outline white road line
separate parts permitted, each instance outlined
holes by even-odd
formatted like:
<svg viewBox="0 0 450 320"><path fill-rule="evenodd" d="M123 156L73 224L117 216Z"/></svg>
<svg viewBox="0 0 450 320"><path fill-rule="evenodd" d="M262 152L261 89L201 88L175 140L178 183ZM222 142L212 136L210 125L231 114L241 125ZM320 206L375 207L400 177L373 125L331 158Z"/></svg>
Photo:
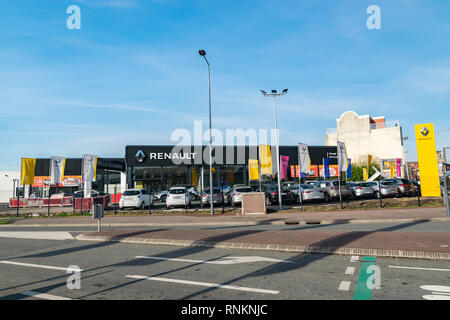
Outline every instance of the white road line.
<svg viewBox="0 0 450 320"><path fill-rule="evenodd" d="M343 291L348 291L350 287L351 283L350 281L341 281L340 285L338 289L338 290Z"/></svg>
<svg viewBox="0 0 450 320"><path fill-rule="evenodd" d="M42 240L74 240L73 236L68 232L57 231L55 232L50 231L48 232L43 232L13 231L0 231L0 237L7 238L31 239Z"/></svg>
<svg viewBox="0 0 450 320"><path fill-rule="evenodd" d="M357 262L359 260L359 256L352 256L351 255L350 262Z"/></svg>
<svg viewBox="0 0 450 320"><path fill-rule="evenodd" d="M434 285L426 285L419 287L424 290L440 292L445 293L450 293L450 287L446 286Z"/></svg>
<svg viewBox="0 0 450 320"><path fill-rule="evenodd" d="M389 266L389 268L405 269L418 270L436 271L445 271L449 272L450 270L450 269L446 269L432 268L412 267L402 266Z"/></svg>
<svg viewBox="0 0 450 320"><path fill-rule="evenodd" d="M244 263L259 262L278 262L291 263L293 262L287 261L257 256L253 256L223 257L222 260L215 260L211 261L203 260L181 259L177 258L172 258L153 256L135 256L135 258L140 259L146 259L161 260L168 261L189 262L196 263L215 264L224 265Z"/></svg>
<svg viewBox="0 0 450 320"><path fill-rule="evenodd" d="M18 262L5 260L0 260L0 263L5 264L15 265L27 267L32 267L36 268L49 269L56 270L69 271L73 271L73 269L69 268L52 266L35 264ZM83 269L78 270L81 271L83 271Z"/></svg>
<svg viewBox="0 0 450 320"><path fill-rule="evenodd" d="M23 291L25 292L21 292L20 294L38 298L48 300L73 300L70 298L59 296L57 296L49 294L40 293L32 291Z"/></svg>
<svg viewBox="0 0 450 320"><path fill-rule="evenodd" d="M421 297L425 298L423 299L430 300L450 300L450 296L438 295L425 295Z"/></svg>
<svg viewBox="0 0 450 320"><path fill-rule="evenodd" d="M138 275L126 275L127 278L141 279L143 280L160 281L164 282L177 283L191 285L209 287L213 287L225 289L242 291L262 293L269 294L277 294L281 291L255 288L236 286L228 285L224 285L212 283L191 281L178 279L173 279L157 277L150 277Z"/></svg>
<svg viewBox="0 0 450 320"><path fill-rule="evenodd" d="M345 272L346 275L353 275L355 270L355 267L347 267L346 271Z"/></svg>
<svg viewBox="0 0 450 320"><path fill-rule="evenodd" d="M450 296L450 293L438 292L432 292L433 295L445 295Z"/></svg>

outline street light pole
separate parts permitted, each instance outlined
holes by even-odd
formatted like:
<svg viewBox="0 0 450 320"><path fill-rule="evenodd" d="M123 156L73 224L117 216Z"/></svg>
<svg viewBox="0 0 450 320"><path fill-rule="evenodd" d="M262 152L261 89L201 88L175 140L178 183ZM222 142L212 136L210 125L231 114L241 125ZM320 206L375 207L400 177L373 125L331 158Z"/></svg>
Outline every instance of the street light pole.
<svg viewBox="0 0 450 320"><path fill-rule="evenodd" d="M403 143L404 160L405 162L406 179L409 179L408 164L406 157L406 153L407 153L405 150L405 144ZM403 142L404 141L408 140L409 137L405 136L406 137L402 137Z"/></svg>
<svg viewBox="0 0 450 320"><path fill-rule="evenodd" d="M279 135L278 126L276 104L276 97L279 96L285 95L289 89L285 89L281 92L283 93L279 93L275 90L272 90L272 93L267 94L265 91L261 90L262 94L265 96L273 96L274 100L274 110L275 126L275 130L277 135L276 140L276 158L278 187L279 209L280 210L282 210L282 202L281 187L280 164L279 143Z"/></svg>
<svg viewBox="0 0 450 320"><path fill-rule="evenodd" d="M210 65L206 57L206 53L205 50L199 50L199 54L204 58L208 66L208 83L209 105L209 127L210 131L209 147L209 151L210 173L210 203L211 215L214 215L213 194L213 184L212 163L212 130L211 109L211 97L210 76Z"/></svg>

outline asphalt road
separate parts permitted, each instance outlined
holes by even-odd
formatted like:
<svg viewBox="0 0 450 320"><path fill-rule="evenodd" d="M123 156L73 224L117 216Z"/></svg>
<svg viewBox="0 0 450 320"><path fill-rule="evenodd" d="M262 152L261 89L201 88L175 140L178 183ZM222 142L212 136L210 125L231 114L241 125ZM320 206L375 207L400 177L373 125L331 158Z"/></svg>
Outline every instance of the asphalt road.
<svg viewBox="0 0 450 320"><path fill-rule="evenodd" d="M45 299L60 298L83 299L119 299L123 300L160 299L174 300L185 299L203 299L270 300L274 299L289 300L318 299L346 300L357 299L399 299L450 298L450 261L429 261L413 259L397 259L377 258L374 262L368 257L358 257L312 254L298 254L279 252L222 249L199 247L154 246L107 242L90 242L71 240L14 239L2 237L0 241L0 299ZM75 265L81 267L81 289L70 289L66 286L69 275L66 268ZM371 290L367 287L367 277L371 274L368 269L371 264L379 268L380 288ZM70 233L59 233L54 228L45 235L70 235ZM3 228L1 232L12 232Z"/></svg>

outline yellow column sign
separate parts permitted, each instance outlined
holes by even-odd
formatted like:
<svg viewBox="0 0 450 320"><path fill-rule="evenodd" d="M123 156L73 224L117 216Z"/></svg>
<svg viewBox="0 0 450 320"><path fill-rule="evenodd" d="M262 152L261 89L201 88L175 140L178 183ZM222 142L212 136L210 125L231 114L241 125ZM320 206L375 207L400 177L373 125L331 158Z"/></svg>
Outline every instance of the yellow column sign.
<svg viewBox="0 0 450 320"><path fill-rule="evenodd" d="M363 180L366 181L368 180L368 175L367 168L363 168Z"/></svg>
<svg viewBox="0 0 450 320"><path fill-rule="evenodd" d="M438 197L441 195L439 177L435 138L434 127L433 123L429 123L427 124L419 124L415 125L415 131L418 161L421 191L423 197Z"/></svg>

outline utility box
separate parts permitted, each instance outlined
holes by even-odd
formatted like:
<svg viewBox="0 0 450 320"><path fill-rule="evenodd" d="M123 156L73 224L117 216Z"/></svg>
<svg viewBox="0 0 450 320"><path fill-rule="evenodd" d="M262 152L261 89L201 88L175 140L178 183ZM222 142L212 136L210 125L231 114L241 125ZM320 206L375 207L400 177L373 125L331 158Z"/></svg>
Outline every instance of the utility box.
<svg viewBox="0 0 450 320"><path fill-rule="evenodd" d="M96 219L100 219L104 217L104 205L102 204L94 204L93 209L93 218Z"/></svg>
<svg viewBox="0 0 450 320"><path fill-rule="evenodd" d="M242 193L242 215L267 214L265 200L265 193L261 192L250 192L248 193Z"/></svg>

